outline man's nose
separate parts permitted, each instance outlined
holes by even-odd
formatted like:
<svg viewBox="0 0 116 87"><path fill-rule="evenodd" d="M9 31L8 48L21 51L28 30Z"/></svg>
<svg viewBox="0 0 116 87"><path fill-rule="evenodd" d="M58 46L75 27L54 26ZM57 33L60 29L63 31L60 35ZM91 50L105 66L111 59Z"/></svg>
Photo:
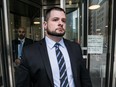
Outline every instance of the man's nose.
<svg viewBox="0 0 116 87"><path fill-rule="evenodd" d="M64 22L61 20L59 20L59 23L63 24Z"/></svg>
<svg viewBox="0 0 116 87"><path fill-rule="evenodd" d="M63 26L63 21L59 20L59 26L63 27L61 26Z"/></svg>

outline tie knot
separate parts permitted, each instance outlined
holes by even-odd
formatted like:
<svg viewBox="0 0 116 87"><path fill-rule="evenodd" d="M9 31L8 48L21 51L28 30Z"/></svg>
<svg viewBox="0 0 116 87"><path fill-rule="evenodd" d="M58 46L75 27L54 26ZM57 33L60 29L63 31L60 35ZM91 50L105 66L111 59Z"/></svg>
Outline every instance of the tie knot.
<svg viewBox="0 0 116 87"><path fill-rule="evenodd" d="M20 44L24 43L22 42L24 41L20 40Z"/></svg>
<svg viewBox="0 0 116 87"><path fill-rule="evenodd" d="M58 48L60 45L59 43L55 43L54 47Z"/></svg>

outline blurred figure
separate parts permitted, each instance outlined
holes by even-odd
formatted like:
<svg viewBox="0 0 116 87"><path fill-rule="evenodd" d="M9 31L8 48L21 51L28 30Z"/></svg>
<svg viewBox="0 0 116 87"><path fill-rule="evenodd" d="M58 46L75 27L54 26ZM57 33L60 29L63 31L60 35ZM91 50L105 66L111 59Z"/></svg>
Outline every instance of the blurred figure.
<svg viewBox="0 0 116 87"><path fill-rule="evenodd" d="M33 40L25 37L26 35L26 29L23 27L19 27L18 30L17 35L18 33L18 37L16 39L12 41L13 53L13 60L17 66L18 65L20 64L21 54L22 56L22 51L23 47L24 47L33 43Z"/></svg>

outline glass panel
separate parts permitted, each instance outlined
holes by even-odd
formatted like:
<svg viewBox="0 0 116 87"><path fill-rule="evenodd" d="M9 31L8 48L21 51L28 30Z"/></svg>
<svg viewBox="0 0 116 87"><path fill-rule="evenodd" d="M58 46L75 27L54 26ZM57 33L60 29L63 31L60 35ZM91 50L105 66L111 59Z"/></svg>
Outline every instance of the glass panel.
<svg viewBox="0 0 116 87"><path fill-rule="evenodd" d="M30 19L31 18L24 16L19 15L21 16L19 16L12 13L10 15L11 20L10 25L11 23L11 27L12 33L11 31L12 35L12 39L16 39L17 37L17 29L20 27L25 27L26 29L26 37L34 40L35 41L39 40L40 38L41 40L41 21L40 23L41 19L42 18L36 18L38 17L34 18L31 22ZM34 24L34 22L38 23L39 24Z"/></svg>
<svg viewBox="0 0 116 87"><path fill-rule="evenodd" d="M10 25L11 23L10 27L12 31L11 32L12 36L12 40L16 39L18 36L17 31L19 27L23 27L26 28L26 37L31 39L35 41L39 40L40 38L41 40L41 28L42 30L41 25L41 12L40 8L41 10L41 5L39 7L39 4L43 4L40 2L42 1L37 1L37 0L33 2L33 1L13 0L8 1L10 2L10 13L11 11L10 16Z"/></svg>
<svg viewBox="0 0 116 87"><path fill-rule="evenodd" d="M8 32L11 34L12 50L13 58L14 72L15 74L15 70L16 72L18 66L20 63L20 58L22 57L19 57L19 50L20 44L20 40L23 40L23 47L24 47L33 43L41 39L41 28L42 30L41 25L41 7L40 2L42 1L34 0L36 1L30 0L32 1L22 0L11 0L9 1L10 5L10 30L12 31ZM18 29L21 27L20 31ZM22 32L25 30L27 32ZM19 34L20 32L20 37L19 38ZM24 34L24 39L23 37Z"/></svg>
<svg viewBox="0 0 116 87"><path fill-rule="evenodd" d="M77 29L78 29L76 25L77 19L77 10L73 11L71 13L67 14L67 24L66 28L67 26L66 30L67 28L66 33L66 38L67 38L74 41L74 40L78 39L77 38L78 33L77 35Z"/></svg>
<svg viewBox="0 0 116 87"><path fill-rule="evenodd" d="M92 81L93 87L105 87L105 80L106 76L105 78L106 68L106 58L107 52L108 36L108 10L109 6L107 5L109 5L108 0L90 0L89 3L89 19L88 23L89 27L88 28L89 30L88 34L89 32L88 41L88 52L90 59L90 73ZM99 7L94 8L91 6L96 5Z"/></svg>
<svg viewBox="0 0 116 87"><path fill-rule="evenodd" d="M66 7L66 11L67 15L66 14L67 18L67 21L66 25L67 23L66 28L66 35L65 33L66 36L65 37L70 40L73 41L77 42L77 43L81 42L79 41L80 39L80 35L79 37L80 33L80 27L79 29L80 24L79 26L80 21L79 12L80 14L78 6L78 2L76 1L70 0L66 0L66 5L67 3Z"/></svg>

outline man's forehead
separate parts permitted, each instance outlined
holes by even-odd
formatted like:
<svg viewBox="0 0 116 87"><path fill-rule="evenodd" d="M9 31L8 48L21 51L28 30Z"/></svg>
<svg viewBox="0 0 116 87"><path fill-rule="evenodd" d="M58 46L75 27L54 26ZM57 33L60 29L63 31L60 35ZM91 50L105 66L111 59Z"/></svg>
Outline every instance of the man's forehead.
<svg viewBox="0 0 116 87"><path fill-rule="evenodd" d="M52 10L50 13L50 15L54 16L53 15L57 16L59 14L60 15L64 15L65 17L65 13L62 11Z"/></svg>
<svg viewBox="0 0 116 87"><path fill-rule="evenodd" d="M17 30L19 31L25 31L25 29L21 28L19 29Z"/></svg>

